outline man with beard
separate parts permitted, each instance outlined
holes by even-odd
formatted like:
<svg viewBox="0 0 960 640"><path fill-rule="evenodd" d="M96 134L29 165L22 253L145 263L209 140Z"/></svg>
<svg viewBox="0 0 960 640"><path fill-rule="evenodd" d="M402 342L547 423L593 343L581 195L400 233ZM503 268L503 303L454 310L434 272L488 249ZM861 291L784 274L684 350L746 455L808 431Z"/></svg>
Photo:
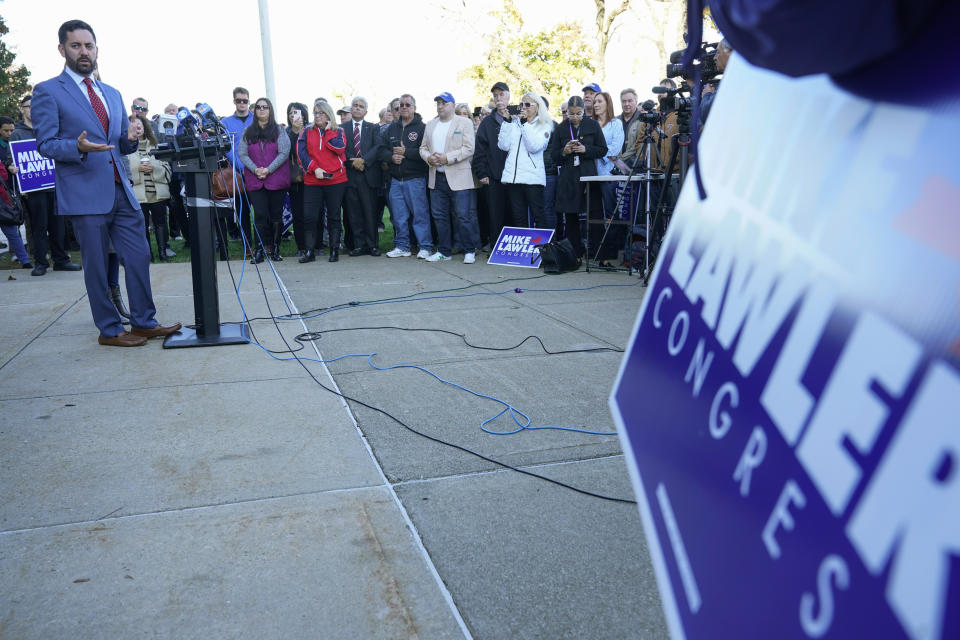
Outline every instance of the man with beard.
<svg viewBox="0 0 960 640"><path fill-rule="evenodd" d="M82 20L70 20L59 28L59 51L67 65L59 76L38 84L34 90L32 112L39 154L57 161L56 190L59 215L70 215L81 246L84 278L94 321L99 330L99 344L114 346L141 346L151 337L167 336L179 330L181 325L162 326L157 322L149 275L150 251L146 243L143 217L136 197L126 176L124 155L138 149L136 129L128 127L129 122L119 91L93 78L97 63L98 49L93 29ZM124 331L120 314L110 298L107 275L108 252L111 242L125 268L128 297L132 316L130 332Z"/></svg>

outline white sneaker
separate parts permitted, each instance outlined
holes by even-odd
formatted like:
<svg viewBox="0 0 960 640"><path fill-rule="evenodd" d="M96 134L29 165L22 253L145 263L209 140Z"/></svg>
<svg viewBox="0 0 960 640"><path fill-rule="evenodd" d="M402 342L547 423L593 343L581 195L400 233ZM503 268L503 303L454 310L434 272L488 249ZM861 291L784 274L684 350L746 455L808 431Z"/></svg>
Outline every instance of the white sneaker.
<svg viewBox="0 0 960 640"><path fill-rule="evenodd" d="M426 258L426 262L437 262L453 260L451 256L446 256L438 251Z"/></svg>
<svg viewBox="0 0 960 640"><path fill-rule="evenodd" d="M403 250L397 247L386 253L386 256L390 258L407 257L411 256L411 252L408 250Z"/></svg>
<svg viewBox="0 0 960 640"><path fill-rule="evenodd" d="M426 259L430 258L431 255L429 251L425 249L420 249L420 250L417 255L418 260L419 259Z"/></svg>
<svg viewBox="0 0 960 640"><path fill-rule="evenodd" d="M466 264L472 264L476 262L476 257L474 252L466 252L464 256L463 263Z"/></svg>

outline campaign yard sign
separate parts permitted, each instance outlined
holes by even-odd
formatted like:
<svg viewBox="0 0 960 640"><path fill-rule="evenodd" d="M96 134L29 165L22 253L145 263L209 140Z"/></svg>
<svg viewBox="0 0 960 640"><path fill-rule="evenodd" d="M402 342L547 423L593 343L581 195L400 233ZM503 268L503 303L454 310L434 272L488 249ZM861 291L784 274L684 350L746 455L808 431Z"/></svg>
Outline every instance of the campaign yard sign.
<svg viewBox="0 0 960 640"><path fill-rule="evenodd" d="M700 202L691 176L685 186L610 399L628 461L672 637L693 639L798 638L946 640L960 638L960 203L960 166L954 145L930 144L929 140L960 140L960 102L922 109L872 102L841 92L824 76L792 80L733 60L699 146L699 159L708 197Z"/></svg>
<svg viewBox="0 0 960 640"><path fill-rule="evenodd" d="M25 193L54 187L55 181L55 165L54 160L41 156L38 152L35 139L10 141L10 149L13 160L17 167L17 179L20 192Z"/></svg>
<svg viewBox="0 0 960 640"><path fill-rule="evenodd" d="M533 245L549 243L555 231L546 229L504 227L491 252L488 263L501 265L531 268L539 268L541 259L540 254Z"/></svg>

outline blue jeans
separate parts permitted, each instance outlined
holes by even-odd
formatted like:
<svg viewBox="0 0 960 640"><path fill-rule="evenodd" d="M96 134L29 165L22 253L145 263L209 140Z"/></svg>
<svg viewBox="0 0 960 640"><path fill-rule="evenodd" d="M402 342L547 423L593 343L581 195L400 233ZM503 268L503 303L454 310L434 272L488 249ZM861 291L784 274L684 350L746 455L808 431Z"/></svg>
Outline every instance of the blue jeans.
<svg viewBox="0 0 960 640"><path fill-rule="evenodd" d="M0 229L7 238L9 247L21 264L29 264L30 260L19 232L18 226L12 225L2 225Z"/></svg>
<svg viewBox="0 0 960 640"><path fill-rule="evenodd" d="M397 248L409 252L411 245L408 224L412 214L414 232L420 249L432 250L434 244L432 240L430 225L430 214L426 191L426 177L406 179L402 181L395 178L391 180L389 198L394 218L395 244Z"/></svg>
<svg viewBox="0 0 960 640"><path fill-rule="evenodd" d="M437 171L435 181L435 186L431 194L431 212L433 221L437 231L437 250L445 256L450 256L452 252L451 227L451 208L452 206L454 223L457 227L458 242L466 252L474 252L480 244L479 228L475 207L471 207L473 189L455 191L450 188L443 172Z"/></svg>

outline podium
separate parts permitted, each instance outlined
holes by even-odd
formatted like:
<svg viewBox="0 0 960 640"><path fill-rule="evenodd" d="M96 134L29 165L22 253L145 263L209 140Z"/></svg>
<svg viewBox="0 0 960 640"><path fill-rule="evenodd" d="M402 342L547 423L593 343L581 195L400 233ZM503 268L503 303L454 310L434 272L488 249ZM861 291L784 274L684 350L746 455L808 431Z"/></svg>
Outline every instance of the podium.
<svg viewBox="0 0 960 640"><path fill-rule="evenodd" d="M194 328L184 328L164 340L163 349L214 346L249 343L249 332L246 323L222 325L219 319L219 305L217 285L215 251L215 230L217 202L211 196L211 175L217 168L218 157L230 149L230 138L226 136L214 136L201 140L191 137L177 136L170 146L164 145L152 152L155 157L169 162L173 171L185 174L185 187L188 195L187 204L190 211L189 223L192 276L195 319Z"/></svg>

